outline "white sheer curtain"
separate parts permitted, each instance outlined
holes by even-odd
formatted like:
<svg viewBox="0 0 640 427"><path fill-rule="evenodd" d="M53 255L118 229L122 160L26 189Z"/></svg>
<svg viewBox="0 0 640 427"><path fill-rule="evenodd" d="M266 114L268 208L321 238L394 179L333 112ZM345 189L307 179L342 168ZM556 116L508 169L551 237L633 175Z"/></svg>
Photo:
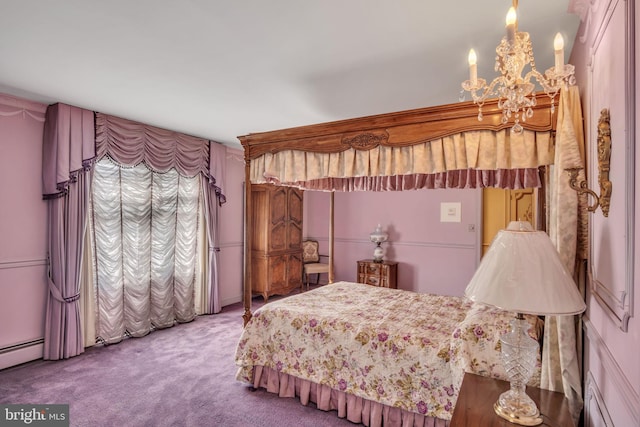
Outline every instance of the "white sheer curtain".
<svg viewBox="0 0 640 427"><path fill-rule="evenodd" d="M154 329L173 326L175 322L189 322L196 316L196 288L202 288L202 259L196 251L203 246L201 227L203 204L201 197L201 180L199 176L189 178L181 175L174 169L161 173L150 171L143 162L135 167L122 167L105 158L96 163L92 199L95 260L94 264L97 308L96 319L96 333L99 340L108 343L119 342L125 335L142 336Z"/></svg>

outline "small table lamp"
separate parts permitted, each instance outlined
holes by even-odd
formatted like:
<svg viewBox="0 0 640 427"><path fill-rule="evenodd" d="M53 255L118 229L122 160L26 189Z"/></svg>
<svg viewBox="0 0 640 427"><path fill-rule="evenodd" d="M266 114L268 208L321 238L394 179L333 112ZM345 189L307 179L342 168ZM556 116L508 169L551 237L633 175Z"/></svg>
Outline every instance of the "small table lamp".
<svg viewBox="0 0 640 427"><path fill-rule="evenodd" d="M375 246L373 257L373 261L377 263L383 262L384 250L381 246L383 242L387 241L388 237L387 233L383 231L380 224L378 224L376 229L370 234L370 238L371 242L376 243L376 248Z"/></svg>
<svg viewBox="0 0 640 427"><path fill-rule="evenodd" d="M494 405L495 413L513 423L530 426L540 424L542 420L536 404L526 393L525 388L534 370L539 344L527 334L527 323L522 314L545 315L575 315L583 312L586 306L571 276L563 264L556 249L544 231L534 231L529 222L511 222L506 230L499 231L481 262L465 291L465 296L475 302L488 304L517 314L511 325L512 329L501 337L502 358L511 388L501 395Z"/></svg>

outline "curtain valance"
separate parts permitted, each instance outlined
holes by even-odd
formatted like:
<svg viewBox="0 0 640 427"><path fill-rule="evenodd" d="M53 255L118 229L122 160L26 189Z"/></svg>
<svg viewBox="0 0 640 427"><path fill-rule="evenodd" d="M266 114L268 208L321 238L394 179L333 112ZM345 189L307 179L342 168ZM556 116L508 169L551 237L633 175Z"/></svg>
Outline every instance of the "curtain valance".
<svg viewBox="0 0 640 427"><path fill-rule="evenodd" d="M352 147L341 152L323 153L291 149L265 153L251 161L250 179L253 184L267 182L296 186L307 189L333 191L377 191L428 188L475 188L479 187L526 188L541 186L537 167L553 164L554 152L552 131L525 131L520 134L513 134L507 129L496 131L485 130L464 132L408 146L379 145L367 150Z"/></svg>
<svg viewBox="0 0 640 427"><path fill-rule="evenodd" d="M11 117L20 115L23 117L29 117L39 122L44 122L45 120L46 105L35 102L17 98L4 94L0 94L0 117Z"/></svg>
<svg viewBox="0 0 640 427"><path fill-rule="evenodd" d="M60 103L49 105L46 112L43 139L43 198L48 199L58 197L65 194L70 182L74 181L81 170L88 167L95 157L95 147L94 112Z"/></svg>
<svg viewBox="0 0 640 427"><path fill-rule="evenodd" d="M205 176L210 176L209 169L209 141L204 139L191 136L100 113L96 113L96 148L98 160L107 155L122 165L133 166L143 162L152 169L158 172L166 172L173 167L182 175L192 177L201 173Z"/></svg>

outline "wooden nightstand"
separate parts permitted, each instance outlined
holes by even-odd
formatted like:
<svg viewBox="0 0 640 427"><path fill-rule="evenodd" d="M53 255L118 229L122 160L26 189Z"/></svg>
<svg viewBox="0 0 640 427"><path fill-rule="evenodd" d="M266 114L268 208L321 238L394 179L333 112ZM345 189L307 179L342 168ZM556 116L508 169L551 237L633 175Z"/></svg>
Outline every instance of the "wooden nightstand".
<svg viewBox="0 0 640 427"><path fill-rule="evenodd" d="M397 288L397 268L398 262L384 261L379 263L372 260L358 260L357 275L357 282L374 286L392 288Z"/></svg>
<svg viewBox="0 0 640 427"><path fill-rule="evenodd" d="M493 407L501 393L509 389L508 382L468 373L464 377L452 418L449 427L494 427L501 426L515 427L519 426L502 418L495 413ZM533 387L527 387L527 393L534 401L538 405L543 421L539 426L570 427L575 427L570 413L568 401L563 394Z"/></svg>

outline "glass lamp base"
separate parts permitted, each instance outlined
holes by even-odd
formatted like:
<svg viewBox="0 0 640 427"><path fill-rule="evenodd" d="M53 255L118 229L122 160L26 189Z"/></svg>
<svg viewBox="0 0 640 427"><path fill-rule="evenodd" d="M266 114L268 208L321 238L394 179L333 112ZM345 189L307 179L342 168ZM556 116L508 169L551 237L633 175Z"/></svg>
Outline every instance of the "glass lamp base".
<svg viewBox="0 0 640 427"><path fill-rule="evenodd" d="M526 385L535 369L536 358L538 351L538 343L525 332L527 324L522 314L518 314L516 318L511 322L511 330L500 338L503 364L510 381L510 389L500 395L499 399L494 405L495 413L513 423L529 426L541 425L542 419L536 404L526 393Z"/></svg>
<svg viewBox="0 0 640 427"><path fill-rule="evenodd" d="M500 405L500 401L497 401L494 405L494 410L496 414L510 422L513 423L526 426L536 426L541 424L543 420L537 408L535 415L529 415L519 414L515 412L510 411L508 408L504 408Z"/></svg>

